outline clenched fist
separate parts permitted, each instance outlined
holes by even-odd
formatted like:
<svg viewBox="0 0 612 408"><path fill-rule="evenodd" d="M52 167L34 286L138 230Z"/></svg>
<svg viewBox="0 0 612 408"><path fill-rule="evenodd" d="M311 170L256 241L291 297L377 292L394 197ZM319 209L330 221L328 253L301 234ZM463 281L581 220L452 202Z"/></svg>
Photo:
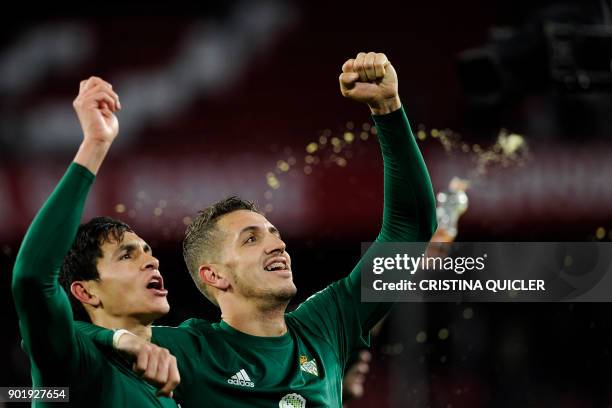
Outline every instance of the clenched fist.
<svg viewBox="0 0 612 408"><path fill-rule="evenodd" d="M127 333L120 336L116 349L117 350L133 361L133 370L146 381L158 389L157 395L173 397L173 391L180 382L180 375L178 369L176 358L166 349L146 341L130 333Z"/></svg>
<svg viewBox="0 0 612 408"><path fill-rule="evenodd" d="M342 73L339 78L342 95L351 99L368 104L373 114L384 114L389 113L400 108L401 104L398 93L398 81L396 71L383 53L377 53L371 52L367 53L361 52L354 59L350 59L345 62L342 67Z"/></svg>
<svg viewBox="0 0 612 408"><path fill-rule="evenodd" d="M110 144L118 134L118 121L114 113L121 108L118 96L112 89L112 86L107 82L97 77L92 76L89 79L81 81L79 94L73 102L73 106L76 112L84 134L84 140L94 142L98 142Z"/></svg>

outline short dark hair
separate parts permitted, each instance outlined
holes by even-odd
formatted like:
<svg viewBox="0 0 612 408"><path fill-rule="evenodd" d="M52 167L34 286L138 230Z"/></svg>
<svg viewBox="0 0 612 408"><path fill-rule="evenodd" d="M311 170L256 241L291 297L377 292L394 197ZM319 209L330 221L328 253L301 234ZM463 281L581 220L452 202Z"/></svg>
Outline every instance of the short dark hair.
<svg viewBox="0 0 612 408"><path fill-rule="evenodd" d="M208 292L206 284L200 282L198 274L200 265L212 254L215 254L219 250L218 241L215 236L217 220L224 215L239 210L246 210L261 213L253 201L244 200L236 196L230 196L214 203L203 210L199 211L197 216L187 228L183 244L183 253L185 262L193 280L198 288L213 304L219 306L213 296Z"/></svg>
<svg viewBox="0 0 612 408"><path fill-rule="evenodd" d="M120 242L123 238L124 232L134 232L126 223L109 217L95 217L88 222L79 226L76 237L70 250L63 260L60 271L60 283L66 291L70 300L74 314L74 318L78 320L91 321L82 303L71 294L71 284L75 281L99 280L100 276L97 267L97 260L103 257L102 245L107 242Z"/></svg>

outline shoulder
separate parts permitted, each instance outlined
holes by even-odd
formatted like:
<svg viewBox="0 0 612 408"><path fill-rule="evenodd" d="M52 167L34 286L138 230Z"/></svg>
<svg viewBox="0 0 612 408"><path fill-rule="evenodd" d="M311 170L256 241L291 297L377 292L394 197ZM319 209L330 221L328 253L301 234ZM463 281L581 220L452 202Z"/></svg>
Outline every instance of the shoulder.
<svg viewBox="0 0 612 408"><path fill-rule="evenodd" d="M210 322L200 319L189 319L181 323L178 327L162 326L153 326L152 342L168 349L177 357L188 357L201 354L202 351L208 349L208 344L213 330Z"/></svg>
<svg viewBox="0 0 612 408"><path fill-rule="evenodd" d="M153 335L154 339L165 338L172 338L176 339L196 336L200 336L212 330L212 325L209 321L195 318L191 318L186 320L176 327L170 326L153 326Z"/></svg>
<svg viewBox="0 0 612 408"><path fill-rule="evenodd" d="M179 329L186 331L197 331L201 332L206 331L213 330L213 323L207 320L196 318L191 318L186 320L178 326L178 330Z"/></svg>
<svg viewBox="0 0 612 408"><path fill-rule="evenodd" d="M326 287L308 297L307 299L298 305L296 309L288 313L287 316L294 317L303 313L307 313L311 312L318 313L322 312L321 308L325 309L331 307L337 307L339 300L339 298L347 292L347 278L344 278L330 284Z"/></svg>

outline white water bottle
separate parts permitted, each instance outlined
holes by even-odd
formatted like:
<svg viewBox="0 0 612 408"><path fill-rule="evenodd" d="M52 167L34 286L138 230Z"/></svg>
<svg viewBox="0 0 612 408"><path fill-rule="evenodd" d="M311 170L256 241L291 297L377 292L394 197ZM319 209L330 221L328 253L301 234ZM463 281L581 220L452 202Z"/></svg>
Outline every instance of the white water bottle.
<svg viewBox="0 0 612 408"><path fill-rule="evenodd" d="M437 194L437 211L438 228L444 229L447 234L452 238L456 237L458 221L461 215L466 212L469 202L467 194L465 192L469 185L468 181L456 177L451 180L448 189Z"/></svg>

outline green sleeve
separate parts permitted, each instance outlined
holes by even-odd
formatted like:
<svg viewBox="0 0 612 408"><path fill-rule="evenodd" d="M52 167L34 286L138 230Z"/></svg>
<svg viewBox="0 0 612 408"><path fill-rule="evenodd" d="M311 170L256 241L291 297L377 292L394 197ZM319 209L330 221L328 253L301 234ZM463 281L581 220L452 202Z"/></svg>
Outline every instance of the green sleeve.
<svg viewBox="0 0 612 408"><path fill-rule="evenodd" d="M386 115L373 116L384 161L384 206L382 227L375 242L428 242L437 226L436 218L435 199L431 182L427 169L412 132L403 108ZM368 303L360 301L361 293L360 261L346 278L334 283L311 297L290 315L306 327L310 327L332 342L339 342L331 345L338 348L341 361L345 362L355 349L369 344L369 331L392 308L392 303Z"/></svg>
<svg viewBox="0 0 612 408"><path fill-rule="evenodd" d="M193 386L193 383L198 381L197 374L198 356L204 352L198 345L198 334L193 332L190 328L192 323L197 323L197 319L189 319L178 327L160 326L153 326L151 342L161 347L167 348L177 360L177 364L181 377L181 381L175 391L175 398L179 401L183 398L183 394L187 388ZM109 350L113 350L113 339L114 331L109 329L85 322L77 321L75 323L78 332L88 338L98 347Z"/></svg>
<svg viewBox="0 0 612 408"><path fill-rule="evenodd" d="M411 129L403 107L387 115L373 116L383 157L384 169L384 203L382 228L375 242L429 242L437 227L436 203L430 176ZM361 260L352 271L347 279L347 289L357 309L360 324L365 335L390 309L393 303L373 303L359 302L361 294Z"/></svg>
<svg viewBox="0 0 612 408"><path fill-rule="evenodd" d="M82 166L72 163L53 192L34 219L24 238L14 266L12 282L12 292L19 320L19 325L25 348L33 362L41 372L59 373L63 370L74 370L79 357L80 343L76 340L73 322L73 316L69 298L58 282L60 267L75 238L87 196L95 176Z"/></svg>
<svg viewBox="0 0 612 408"><path fill-rule="evenodd" d="M383 157L384 169L384 205L382 227L376 242L428 242L437 228L435 196L427 168L418 147L405 113L403 108L386 115L374 115L373 119L378 131L378 137Z"/></svg>
<svg viewBox="0 0 612 408"><path fill-rule="evenodd" d="M109 329L86 322L82 321L75 321L75 326L77 331L83 334L91 339L94 343L98 345L109 349L109 350L113 348L113 340L114 330Z"/></svg>

